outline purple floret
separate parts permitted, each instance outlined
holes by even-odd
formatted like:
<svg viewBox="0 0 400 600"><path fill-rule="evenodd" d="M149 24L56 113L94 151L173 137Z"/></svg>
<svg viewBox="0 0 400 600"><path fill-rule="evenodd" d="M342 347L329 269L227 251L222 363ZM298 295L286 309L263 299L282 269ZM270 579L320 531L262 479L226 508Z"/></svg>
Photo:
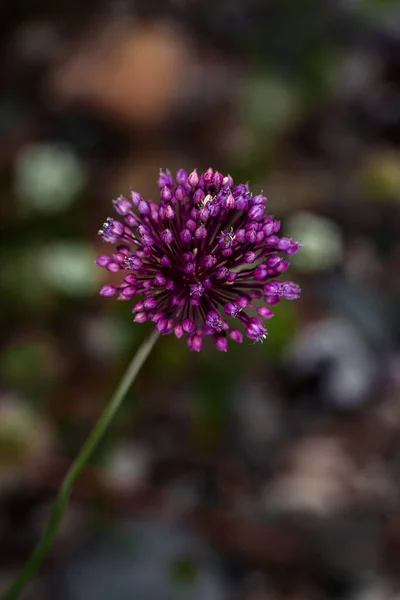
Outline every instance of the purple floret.
<svg viewBox="0 0 400 600"><path fill-rule="evenodd" d="M228 348L228 338L240 344L243 337L238 324L249 339L262 342L268 332L262 320L273 317L273 311L267 306L253 305L253 301L263 298L265 304L274 305L283 298L290 300L298 298L301 290L295 283L275 279L289 267L289 262L279 254L289 256L298 251L300 244L288 238L278 236L280 222L264 212L267 200L263 195L252 196L247 184L234 184L230 175L225 176L210 168L202 174L194 170L190 175L180 168L175 181L170 172L161 172L157 182L160 189L159 203L145 200L138 192L131 192L131 201L121 195L113 204L120 219L108 218L99 233L105 241L116 245L116 251L109 256L101 255L96 263L114 274L122 271L123 279L119 285L105 285L99 293L105 297L117 296L121 301L138 297L133 309L135 323L152 321L162 334L174 333L179 338L185 336L190 350L201 351L203 335L210 335L218 350L225 352Z"/></svg>

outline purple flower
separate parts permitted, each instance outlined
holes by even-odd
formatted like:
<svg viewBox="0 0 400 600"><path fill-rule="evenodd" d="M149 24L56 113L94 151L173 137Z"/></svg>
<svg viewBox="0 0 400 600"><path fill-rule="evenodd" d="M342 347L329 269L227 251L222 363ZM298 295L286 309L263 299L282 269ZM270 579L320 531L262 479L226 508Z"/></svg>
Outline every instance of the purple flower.
<svg viewBox="0 0 400 600"><path fill-rule="evenodd" d="M117 245L116 250L98 257L96 263L110 272L123 274L121 284L103 286L99 294L105 297L117 296L120 300L136 299L133 309L135 323L151 321L162 334L175 333L177 339L185 336L190 350L201 351L203 335L210 335L218 351L227 352L229 338L236 343L242 342L243 334L236 326L240 324L248 339L263 341L267 332L262 319L270 319L274 314L269 307L284 298L290 300L298 298L301 290L295 283L276 279L289 267L288 257L299 249L300 244L288 238L277 236L281 224L265 212L266 198L262 195L252 196L247 184L234 185L231 175L224 176L211 168L201 174L196 169L189 174L180 168L175 180L169 171L160 172L158 183L160 194L159 204L146 200L136 192L131 191L131 201L122 196L113 202L120 219L108 218L99 233L106 242ZM253 305L256 299L264 299L263 305Z"/></svg>

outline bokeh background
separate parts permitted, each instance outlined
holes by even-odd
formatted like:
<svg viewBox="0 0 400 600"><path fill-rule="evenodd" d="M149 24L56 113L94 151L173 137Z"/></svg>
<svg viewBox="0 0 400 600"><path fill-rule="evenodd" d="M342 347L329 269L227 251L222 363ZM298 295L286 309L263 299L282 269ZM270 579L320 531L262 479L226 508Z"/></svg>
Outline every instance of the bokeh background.
<svg viewBox="0 0 400 600"><path fill-rule="evenodd" d="M106 276L93 262L104 246L96 233L111 209L111 199L133 188L156 199L159 168L215 168L266 193L270 211L282 219L285 233L305 244L293 261L291 276L305 290L300 301L279 303L265 344L244 343L220 355L210 343L197 355L172 336L160 340L76 489L53 550L24 597L29 600L170 600L391 600L400 598L400 12L393 0L87 0L15 0L0 3L0 199L1 221L0 274L1 296L0 339L0 590L10 580L35 544L66 468L82 444L148 326L133 324L129 305L97 296Z"/></svg>

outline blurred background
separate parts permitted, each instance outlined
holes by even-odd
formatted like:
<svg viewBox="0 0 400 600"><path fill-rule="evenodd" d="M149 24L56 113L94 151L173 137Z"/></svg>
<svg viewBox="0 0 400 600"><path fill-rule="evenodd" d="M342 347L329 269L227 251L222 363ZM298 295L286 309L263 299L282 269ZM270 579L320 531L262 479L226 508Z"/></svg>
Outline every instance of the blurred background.
<svg viewBox="0 0 400 600"><path fill-rule="evenodd" d="M28 600L229 600L399 600L400 596L400 14L395 0L92 0L15 0L0 3L0 287L0 589L4 588L23 563L42 530L54 496L69 463L77 453L133 353L150 329L133 323L129 305L97 296L108 275L93 263L104 247L96 232L111 211L111 199L134 188L147 198L158 198L156 182L160 168L215 168L266 193L270 211L283 220L284 233L304 243L289 274L304 290L301 301L279 303L264 345L242 344L221 355L210 343L197 355L171 335L160 340L76 489L54 546L42 570L23 596Z"/></svg>

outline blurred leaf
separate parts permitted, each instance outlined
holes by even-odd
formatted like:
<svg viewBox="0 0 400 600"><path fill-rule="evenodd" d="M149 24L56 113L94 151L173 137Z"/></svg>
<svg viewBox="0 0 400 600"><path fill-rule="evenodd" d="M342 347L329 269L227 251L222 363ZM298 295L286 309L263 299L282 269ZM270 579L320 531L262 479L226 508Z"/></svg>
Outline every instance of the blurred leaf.
<svg viewBox="0 0 400 600"><path fill-rule="evenodd" d="M59 145L41 144L24 146L17 159L15 169L15 189L23 208L46 213L57 213L66 209L84 188L87 178L85 170L79 159L71 149Z"/></svg>
<svg viewBox="0 0 400 600"><path fill-rule="evenodd" d="M388 151L384 152L380 152L371 156L361 174L361 185L370 196L379 198L400 200L400 154L393 151Z"/></svg>
<svg viewBox="0 0 400 600"><path fill-rule="evenodd" d="M339 263L342 257L344 248L341 230L334 222L326 218L311 212L302 211L293 215L287 222L285 226L285 232L289 236L303 244L298 253L292 257L291 261L299 270L306 271L314 271L327 269Z"/></svg>
<svg viewBox="0 0 400 600"><path fill-rule="evenodd" d="M270 360L277 361L281 357L282 353L295 334L297 329L297 313L296 302L302 301L301 299L294 302L284 300L272 307L275 314L273 318L269 319L267 323L268 335L262 346L263 351L267 354Z"/></svg>
<svg viewBox="0 0 400 600"><path fill-rule="evenodd" d="M298 100L296 90L289 83L270 74L256 73L249 76L245 82L242 91L242 105L243 117L248 127L259 135L264 135L272 138L289 126L293 118L296 114L298 106Z"/></svg>
<svg viewBox="0 0 400 600"><path fill-rule="evenodd" d="M44 287L37 274L36 247L27 245L24 249L9 246L0 258L2 266L0 274L0 279L3 290L3 302L7 302L11 311L22 308L24 312L28 310L36 311L41 310L47 310L49 302L51 299L48 289Z"/></svg>
<svg viewBox="0 0 400 600"><path fill-rule="evenodd" d="M173 582L180 584L188 585L192 585L195 583L199 573L199 569L198 565L195 560L189 557L177 557L173 562L171 566L171 578Z"/></svg>
<svg viewBox="0 0 400 600"><path fill-rule="evenodd" d="M14 384L18 384L22 383L30 385L43 379L47 373L48 360L53 350L43 341L28 341L16 342L4 350L1 356L1 361L2 373L5 379Z"/></svg>
<svg viewBox="0 0 400 600"><path fill-rule="evenodd" d="M39 273L43 282L58 292L71 296L82 296L89 295L95 292L99 285L99 270L94 267L95 253L91 247L82 243L68 242L53 242L38 252L37 261Z"/></svg>
<svg viewBox="0 0 400 600"><path fill-rule="evenodd" d="M16 466L26 459L36 447L40 446L43 433L40 428L38 415L30 406L16 397L13 397L0 401L0 466L5 467Z"/></svg>
<svg viewBox="0 0 400 600"><path fill-rule="evenodd" d="M126 323L131 315L118 315L114 314L103 314L92 318L88 317L83 320L81 326L82 337L87 350L91 356L103 362L108 364L110 360L123 355L128 349L132 347L137 337L137 327L131 322Z"/></svg>
<svg viewBox="0 0 400 600"><path fill-rule="evenodd" d="M213 445L219 440L220 432L230 413L230 403L232 380L232 366L231 357L226 354L217 353L216 348L209 348L202 364L198 366L196 382L196 391L193 395L193 406L195 414L194 429L194 435L201 444L207 446Z"/></svg>
<svg viewBox="0 0 400 600"><path fill-rule="evenodd" d="M369 16L378 16L383 13L389 10L393 9L398 8L398 0L359 0L355 3L358 11L363 13Z"/></svg>
<svg viewBox="0 0 400 600"><path fill-rule="evenodd" d="M166 336L159 341L157 345L160 349L159 351L162 358L163 368L165 372L164 376L172 380L175 379L182 369L183 365L187 364L190 359L191 354L184 340L179 340L173 335L171 336Z"/></svg>

